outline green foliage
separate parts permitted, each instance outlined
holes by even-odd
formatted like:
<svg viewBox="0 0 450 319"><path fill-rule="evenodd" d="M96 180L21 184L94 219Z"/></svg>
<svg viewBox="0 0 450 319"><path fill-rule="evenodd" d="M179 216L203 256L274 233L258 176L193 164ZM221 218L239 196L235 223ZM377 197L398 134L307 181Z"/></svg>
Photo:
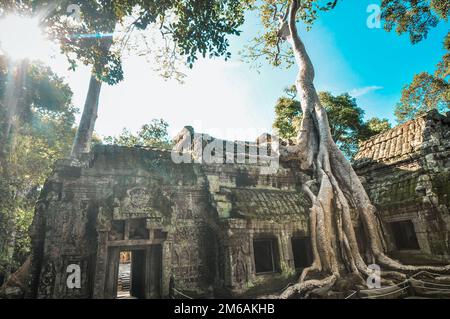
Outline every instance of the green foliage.
<svg viewBox="0 0 450 319"><path fill-rule="evenodd" d="M404 122L433 109L443 112L449 109L450 105L450 86L449 82L450 68L450 33L448 33L444 41L444 45L447 51L438 64L435 73L422 72L415 75L412 82L403 88L401 99L396 107L395 113L398 123ZM410 38L411 43L415 44L427 38L430 30L438 25L440 21L448 21L450 9L450 2L443 0L382 0L382 18L385 22L384 27L388 32L394 30L399 34L408 33Z"/></svg>
<svg viewBox="0 0 450 319"><path fill-rule="evenodd" d="M70 151L70 144L75 132L71 130L62 136L55 136L48 138L35 136L24 131L16 136L16 143L9 166L11 170L8 180L1 178L3 186L0 190L0 260L0 273L7 267L17 268L25 260L30 248L29 243L28 228L31 223L34 213L34 205L39 193L41 186L50 173L55 160L68 155ZM49 131L42 135L50 135Z"/></svg>
<svg viewBox="0 0 450 319"><path fill-rule="evenodd" d="M296 93L295 85L291 87L284 90L284 91L287 96L283 96L279 98L275 106L275 119L273 124L273 128L277 131L277 133L281 138L288 139L294 139L297 135L297 128L300 121L302 112L300 102L295 99Z"/></svg>
<svg viewBox="0 0 450 319"><path fill-rule="evenodd" d="M28 65L27 75L25 79L26 94L25 99L25 104L30 105L35 109L45 110L49 112L61 113L67 111L67 106L72 97L73 93L68 85L62 81L60 77L53 73L51 69L40 62L34 62Z"/></svg>
<svg viewBox="0 0 450 319"><path fill-rule="evenodd" d="M447 80L437 77L426 72L422 72L414 76L413 81L403 89L400 102L396 105L395 114L397 121L400 123L410 120L433 109L443 112L450 109L450 84Z"/></svg>
<svg viewBox="0 0 450 319"><path fill-rule="evenodd" d="M291 0L264 0L256 3L258 4L250 7L252 10L256 11L259 15L262 26L261 32L253 39L252 44L245 47L241 52L243 59L248 62L257 67L261 66L260 60L263 59L268 63L274 66L284 66L288 68L293 65L294 61L293 52L290 46L282 41L278 38L279 18L285 15ZM300 8L298 12L298 19L303 21L309 31L313 24L318 17L320 12L326 12L336 7L337 1L315 0L305 0L299 2Z"/></svg>
<svg viewBox="0 0 450 319"><path fill-rule="evenodd" d="M381 5L382 12L381 17L384 22L384 29L389 32L394 30L399 34L409 34L410 41L414 44L426 39L431 29L437 26L440 21L448 21L450 6L450 2L445 0L382 0ZM431 109L437 109L442 112L449 108L450 100L449 78L450 54L450 33L446 35L445 44L448 51L439 63L434 74L423 72L416 75L411 83L403 88L401 101L397 105L395 113L398 121L403 122ZM253 9L258 11L262 25L262 31L242 53L243 58L257 67L261 66L260 59L264 58L270 65L290 67L294 63L292 49L278 37L280 16L285 16L290 0L265 0L258 3ZM299 2L300 7L297 18L303 22L309 30L321 11L327 11L333 9L339 1L306 0ZM277 105L279 109L276 113L289 113L276 119L275 125L279 128L280 133L291 139L295 134L290 123L283 123L282 118L293 118L296 106L289 99L281 98Z"/></svg>
<svg viewBox="0 0 450 319"><path fill-rule="evenodd" d="M12 262L9 248L10 246L8 240L11 236L12 222L14 218L13 214L14 208L14 201L13 190L10 186L7 180L0 178L0 274L5 273Z"/></svg>
<svg viewBox="0 0 450 319"><path fill-rule="evenodd" d="M42 11L47 13L41 22L51 38L57 40L61 46L62 52L66 55L74 70L79 62L93 67L94 72L99 79L110 84L115 84L123 79L122 60L122 52L128 41L131 32L135 29L143 30L151 25L155 25L164 37L171 37L181 55L186 57L187 64L191 67L199 55L220 56L230 57L228 35L237 35L241 32L237 29L244 23L244 12L254 0L183 0L165 1L143 0L102 0L98 1L84 0L70 0L58 1L58 6L52 6L47 0L29 0L18 2L2 2L2 8L6 11L18 11L28 14L42 15ZM70 5L79 5L82 23L75 23L67 17L66 8ZM118 27L127 31L122 35L112 35Z"/></svg>
<svg viewBox="0 0 450 319"><path fill-rule="evenodd" d="M13 133L8 142L0 173L0 273L15 269L25 260L30 248L28 230L33 217L34 205L41 187L51 171L54 161L69 154L71 143L75 135L74 124L76 110L71 104L72 92L66 83L47 67L37 62L26 64L24 71L26 75L21 97L16 97L21 101L19 116L14 122ZM0 110L5 114L4 96L10 81L15 81L13 75L16 71L4 57L0 57Z"/></svg>
<svg viewBox="0 0 450 319"><path fill-rule="evenodd" d="M74 121L74 114L77 110L71 105L71 101L73 93L68 85L48 67L37 61L30 62L26 61L22 62L19 66L14 64L6 57L0 55L0 112L5 115L7 106L4 97L9 84L17 79L17 74L22 72L25 74L23 84L23 88L18 94L21 96L14 96L18 100L17 113L14 115L19 123L33 123L33 125L40 125L39 121L45 120L45 118L58 117L63 117L64 122L68 125L72 125Z"/></svg>
<svg viewBox="0 0 450 319"><path fill-rule="evenodd" d="M413 81L408 85L403 88L401 99L396 106L395 113L398 122L401 123L414 118L431 110L436 109L441 112L450 111L450 31L446 37L444 45L447 52L438 64L435 73L431 74L427 72L422 72L415 75Z"/></svg>
<svg viewBox="0 0 450 319"><path fill-rule="evenodd" d="M296 128L296 124L299 120L301 115L301 111L300 102L291 98L285 97L283 96L278 99L275 109L276 116L274 121L273 126L276 129L279 136L286 139L293 139L297 136Z"/></svg>
<svg viewBox="0 0 450 319"><path fill-rule="evenodd" d="M190 1L174 1L174 10L177 21L169 24L167 28L172 35L174 40L181 50L181 54L187 56L187 62L190 68L197 58L197 53L200 53L204 58L208 52L210 57L225 55L225 60L231 56L228 50L229 43L225 35L240 35L238 28L244 23L244 10L251 1L234 0L218 1L192 0Z"/></svg>
<svg viewBox="0 0 450 319"><path fill-rule="evenodd" d="M150 124L144 124L141 128L136 134L132 134L129 130L123 129L122 133L115 137L109 136L104 138L104 143L109 144L115 145L132 147L137 146L152 147L165 148L169 149L173 145L169 137L167 129L169 125L162 119L153 119Z"/></svg>
<svg viewBox="0 0 450 319"><path fill-rule="evenodd" d="M440 20L443 20L447 21L450 8L450 3L445 0L382 0L381 8L382 12L381 17L384 22L384 26L385 30L390 31L394 30L399 34L408 33L410 37L410 41L414 44L426 39L428 34L431 29L437 26Z"/></svg>
<svg viewBox="0 0 450 319"><path fill-rule="evenodd" d="M385 119L380 119L376 117L374 117L363 123L363 126L360 131L360 139L363 140L367 139L375 135L379 134L388 130L392 128L388 120L384 118Z"/></svg>
<svg viewBox="0 0 450 319"><path fill-rule="evenodd" d="M333 139L337 144L341 150L348 158L352 158L356 154L359 142L384 131L390 128L388 120L384 119L373 118L366 122L363 121L364 111L357 106L356 100L346 93L336 96L328 92L319 92L319 98L327 113L331 132ZM300 102L295 99L295 86L285 90L285 93L289 96L284 96L279 99L275 107L276 116L273 126L279 136L285 139L294 139L297 135L297 130L301 121L302 113Z"/></svg>

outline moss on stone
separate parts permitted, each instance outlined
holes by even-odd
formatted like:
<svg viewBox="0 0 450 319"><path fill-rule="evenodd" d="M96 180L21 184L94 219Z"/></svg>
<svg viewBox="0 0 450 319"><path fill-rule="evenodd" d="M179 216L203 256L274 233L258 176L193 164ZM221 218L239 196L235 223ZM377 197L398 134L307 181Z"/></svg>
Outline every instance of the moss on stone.
<svg viewBox="0 0 450 319"><path fill-rule="evenodd" d="M445 205L450 206L450 172L443 172L439 174L433 179L433 190L436 195L437 195L439 203Z"/></svg>

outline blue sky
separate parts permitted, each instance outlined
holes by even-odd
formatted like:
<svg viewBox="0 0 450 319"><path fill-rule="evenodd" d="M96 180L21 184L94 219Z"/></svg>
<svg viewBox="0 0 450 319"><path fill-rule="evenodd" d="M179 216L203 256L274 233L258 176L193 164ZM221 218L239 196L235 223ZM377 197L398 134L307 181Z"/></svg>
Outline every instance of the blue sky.
<svg viewBox="0 0 450 319"><path fill-rule="evenodd" d="M436 65L444 53L442 44L444 36L449 30L450 24L441 23L438 27L431 31L428 38L416 45L412 45L407 34L400 36L393 32L389 33L382 29L371 29L367 27L367 20L370 14L367 10L368 5L378 2L371 0L344 0L332 11L322 14L309 33L299 24L299 29L316 70L316 88L321 91L330 91L334 94L339 94L345 92L353 93L357 99L358 105L364 109L367 119L374 116L387 118L395 125L393 110L400 97L402 87L411 81L416 73L423 71L433 72ZM290 85L295 78L296 70L295 66L288 71L277 71L270 67L264 67L259 82L265 94L261 103L265 105L279 95L283 87ZM242 38L236 39L234 47L240 47L249 34L254 34L256 27L250 24L246 24ZM252 18L252 22L257 23L256 19ZM267 109L268 114L273 110Z"/></svg>
<svg viewBox="0 0 450 319"><path fill-rule="evenodd" d="M241 36L231 38L232 59L226 62L222 59L199 60L192 70L188 70L184 85L173 81L163 81L152 69L152 63L141 57L132 56L124 60L125 81L113 86L104 85L101 95L96 130L99 135L116 135L125 127L133 131L154 118L162 118L170 124L170 134L174 135L185 125L192 125L199 132L206 132L214 136L230 139L244 139L251 140L263 132L271 132L274 115L274 105L285 87L292 85L296 75L295 66L288 70L274 68L265 64L258 72L242 61L237 53L259 31L259 23L256 16L249 14ZM411 81L415 73L423 71L432 71L443 54L442 41L450 26L442 23L430 33L428 39L416 45L411 45L407 35L400 36L377 29L368 28L366 22L369 15L366 11L368 5L378 1L372 0L344 0L333 11L322 14L311 31L307 32L300 24L299 29L316 70L316 88L320 91L325 90L337 94L349 92L354 94L360 107L365 110L366 118L374 116L388 118L394 124L393 109L400 96L402 87ZM89 78L89 67L79 67L76 72L67 71L68 64L62 56L56 54L54 58L45 60L57 73L65 77L74 92L74 104L81 109L83 105Z"/></svg>

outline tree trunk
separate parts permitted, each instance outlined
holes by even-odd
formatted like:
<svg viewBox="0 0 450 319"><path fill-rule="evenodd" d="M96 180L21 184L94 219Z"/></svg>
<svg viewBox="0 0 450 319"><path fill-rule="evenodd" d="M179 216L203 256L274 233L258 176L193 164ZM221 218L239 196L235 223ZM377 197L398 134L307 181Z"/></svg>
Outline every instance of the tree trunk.
<svg viewBox="0 0 450 319"><path fill-rule="evenodd" d="M71 157L77 159L81 156L81 154L90 152L92 139L96 121L98 114L98 106L102 83L102 81L97 78L93 69L90 79L89 86L82 115L73 144L71 153ZM107 56L113 43L112 37L102 38L102 43L101 50Z"/></svg>
<svg viewBox="0 0 450 319"><path fill-rule="evenodd" d="M89 86L81 119L79 124L74 142L72 147L71 156L75 158L79 158L82 153L88 153L90 150L92 138L97 117L98 113L98 108L99 98L101 90L102 82L98 80L94 74L92 74L90 79Z"/></svg>
<svg viewBox="0 0 450 319"><path fill-rule="evenodd" d="M296 145L283 148L280 155L288 160L298 160L302 169L311 170L319 192L315 195L308 186L304 184L303 189L310 198L312 203L310 210L310 230L313 255L313 264L304 270L300 277L300 282L286 290L280 297L286 298L299 293L307 293L315 288L332 287L339 278L351 274L363 285L364 279L372 273L359 251L352 220L352 213L363 226L365 238L368 244L368 253L371 263L376 263L385 270L394 270L384 272L382 280L390 277L396 280L404 278L410 273L423 270L438 272L450 272L450 266L442 267L423 266L419 267L403 265L387 256L379 222L376 216L376 211L352 166L333 141L331 134L326 112L321 104L314 86L314 68L296 29L296 17L299 6L297 0L293 0L290 4L288 13L281 24L279 36L288 41L292 47L299 70L295 85L299 96L303 114ZM313 273L314 279L309 278Z"/></svg>

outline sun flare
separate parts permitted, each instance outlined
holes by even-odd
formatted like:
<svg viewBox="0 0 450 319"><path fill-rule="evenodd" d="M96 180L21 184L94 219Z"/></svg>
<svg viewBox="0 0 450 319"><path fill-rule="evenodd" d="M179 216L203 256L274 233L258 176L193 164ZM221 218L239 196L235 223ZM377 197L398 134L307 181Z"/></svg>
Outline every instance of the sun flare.
<svg viewBox="0 0 450 319"><path fill-rule="evenodd" d="M18 60L27 58L44 60L49 57L49 42L45 38L41 28L40 28L38 19L16 15L10 15L0 18L0 30L2 30L0 34L0 53L7 55L13 59Z"/></svg>

